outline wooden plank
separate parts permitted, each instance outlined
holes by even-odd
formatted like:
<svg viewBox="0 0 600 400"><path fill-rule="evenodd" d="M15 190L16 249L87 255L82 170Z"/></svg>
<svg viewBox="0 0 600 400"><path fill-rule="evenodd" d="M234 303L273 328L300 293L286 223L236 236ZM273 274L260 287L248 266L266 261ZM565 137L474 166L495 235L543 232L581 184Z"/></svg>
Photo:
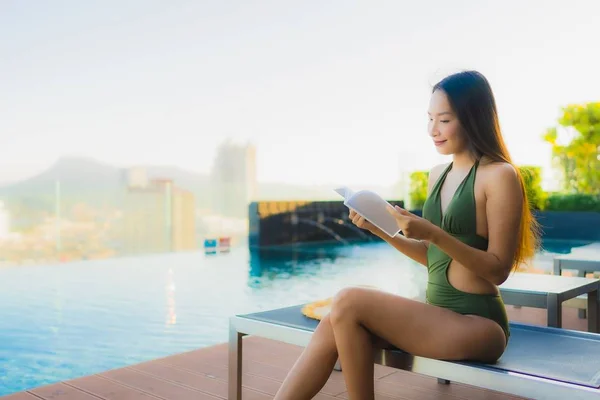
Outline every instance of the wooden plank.
<svg viewBox="0 0 600 400"><path fill-rule="evenodd" d="M171 367L163 363L155 362L147 362L142 364L131 367L131 370L161 379L165 381L184 386L201 391L215 397L227 398L227 384L223 381L203 375L193 373Z"/></svg>
<svg viewBox="0 0 600 400"><path fill-rule="evenodd" d="M156 400L158 397L140 391L103 378L97 375L94 375L64 382L69 385L106 400Z"/></svg>
<svg viewBox="0 0 600 400"><path fill-rule="evenodd" d="M44 399L49 400L59 399L64 400L98 400L99 398L74 387L68 385L64 383L58 383L56 384L48 385L38 388L30 390L30 392Z"/></svg>
<svg viewBox="0 0 600 400"><path fill-rule="evenodd" d="M401 370L397 370L395 373L378 380L376 384L376 389L382 393L392 394L410 392L412 396L418 396L413 398L438 398L437 395L443 395L444 398L457 400L458 399L488 399L492 400L511 399L515 399L520 398L501 393L495 392L488 390L458 383L451 383L448 385L443 385L438 383L436 378ZM431 397L434 392L435 396Z"/></svg>
<svg viewBox="0 0 600 400"><path fill-rule="evenodd" d="M211 377L202 373L196 373L172 367L162 362L149 362L131 367L131 369L147 374L161 378L167 381L175 383L199 390L215 397L227 399L227 375L225 372L225 379L219 379L215 377ZM243 395L244 399L267 399L271 397L264 393L261 393L248 384L243 390Z"/></svg>
<svg viewBox="0 0 600 400"><path fill-rule="evenodd" d="M207 393L196 390L190 387L175 384L162 379L138 372L129 368L121 368L99 374L104 378L132 388L139 391L150 394L163 399L179 399L184 400L191 399L214 400L218 398Z"/></svg>
<svg viewBox="0 0 600 400"><path fill-rule="evenodd" d="M26 392L20 392L16 393L0 397L4 400L40 400L40 398L30 393Z"/></svg>
<svg viewBox="0 0 600 400"><path fill-rule="evenodd" d="M186 374L196 377L209 377L218 380L222 385L222 392L218 391L212 392L216 395L221 396L226 393L227 373L227 368L220 365L211 364L211 365L206 364L201 360L191 356L187 359L179 359L174 363L169 363L165 360L158 363L163 365L152 365L152 363L147 363L143 366L144 372L155 374L158 376L169 376L176 373L172 371L165 372L164 368L168 366L180 370ZM243 386L264 393L268 394L272 397L277 392L289 370L276 367L269 364L254 362L246 357L244 363ZM341 380L335 381L330 379L322 390L323 395L328 395L332 397L345 391L345 386ZM271 373L276 372L277 378L273 378ZM247 369L248 365L252 365L252 369ZM139 369L139 365L131 368ZM226 353L222 355L226 358Z"/></svg>

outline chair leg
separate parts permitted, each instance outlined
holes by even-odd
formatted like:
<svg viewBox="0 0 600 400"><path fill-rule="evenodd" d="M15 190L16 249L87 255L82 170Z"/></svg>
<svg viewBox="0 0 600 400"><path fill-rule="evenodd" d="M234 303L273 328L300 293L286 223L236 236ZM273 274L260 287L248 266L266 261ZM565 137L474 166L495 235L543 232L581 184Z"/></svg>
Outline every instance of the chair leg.
<svg viewBox="0 0 600 400"><path fill-rule="evenodd" d="M228 367L229 371L228 380L228 400L242 400L242 358L243 354L242 350L243 344L243 339L244 334L238 332L234 327L230 325L229 340L229 358Z"/></svg>
<svg viewBox="0 0 600 400"><path fill-rule="evenodd" d="M578 311L578 315L579 319L586 319L587 317L587 309L579 309ZM586 271L578 270L578 277L585 277L586 275Z"/></svg>
<svg viewBox="0 0 600 400"><path fill-rule="evenodd" d="M450 384L450 381L445 379L439 378L437 380L439 385L440 384Z"/></svg>

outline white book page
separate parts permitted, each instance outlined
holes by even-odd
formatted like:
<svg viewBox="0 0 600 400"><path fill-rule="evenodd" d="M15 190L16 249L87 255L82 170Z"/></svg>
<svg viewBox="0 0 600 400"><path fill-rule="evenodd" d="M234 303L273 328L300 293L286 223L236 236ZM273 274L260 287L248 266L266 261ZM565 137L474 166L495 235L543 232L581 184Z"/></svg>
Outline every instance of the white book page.
<svg viewBox="0 0 600 400"><path fill-rule="evenodd" d="M353 210L391 237L393 237L400 232L395 219L386 208L392 205L376 193L368 190L364 190L355 192L346 187L342 187L334 190L344 198L344 205Z"/></svg>

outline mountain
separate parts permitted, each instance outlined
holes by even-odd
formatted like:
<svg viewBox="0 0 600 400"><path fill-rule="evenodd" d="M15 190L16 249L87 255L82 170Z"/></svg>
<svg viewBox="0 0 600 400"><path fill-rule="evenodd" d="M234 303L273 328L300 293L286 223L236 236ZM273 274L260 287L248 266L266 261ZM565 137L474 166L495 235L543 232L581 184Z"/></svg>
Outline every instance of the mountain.
<svg viewBox="0 0 600 400"><path fill-rule="evenodd" d="M127 169L114 166L94 159L79 157L62 157L46 170L31 178L0 187L0 198L9 203L14 202L25 203L29 206L35 208L52 209L55 197L56 182L60 181L60 192L61 200L66 203L83 202L96 205L118 206L123 199L123 195L127 186ZM177 185L193 192L201 203L200 194L206 190L208 179L206 175L186 171L176 167L166 166L146 166L148 178L169 178L174 180Z"/></svg>
<svg viewBox="0 0 600 400"><path fill-rule="evenodd" d="M117 206L121 204L127 183L127 168L120 168L94 159L79 157L62 157L45 171L28 179L0 187L0 199L9 204L24 204L30 209L53 210L55 202L55 181L60 181L61 203L67 207L73 203L82 202L98 206ZM214 198L210 179L208 175L185 170L175 166L161 165L140 166L145 169L149 179L158 178L172 179L177 186L193 192L195 196L197 207L209 209ZM281 200L340 200L333 190L337 185L298 185L283 183L269 182L258 184L258 199L274 201ZM366 185L353 185L354 189L373 189L385 198L393 198L389 187Z"/></svg>
<svg viewBox="0 0 600 400"><path fill-rule="evenodd" d="M0 196L6 203L24 205L29 209L52 210L55 202L56 182L60 180L60 188L61 198L68 203L82 201L97 205L108 204L118 201L117 197L121 183L122 174L119 168L91 159L76 157L65 157L58 160L46 170L39 174L28 179L0 187Z"/></svg>
<svg viewBox="0 0 600 400"><path fill-rule="evenodd" d="M0 194L21 193L25 193L29 191L44 190L48 189L53 190L55 181L60 180L62 185L69 187L73 186L89 186L91 179L96 187L117 187L121 177L121 172L119 168L91 159L76 157L63 157L56 161L51 167L39 174L28 179L10 184L0 187Z"/></svg>

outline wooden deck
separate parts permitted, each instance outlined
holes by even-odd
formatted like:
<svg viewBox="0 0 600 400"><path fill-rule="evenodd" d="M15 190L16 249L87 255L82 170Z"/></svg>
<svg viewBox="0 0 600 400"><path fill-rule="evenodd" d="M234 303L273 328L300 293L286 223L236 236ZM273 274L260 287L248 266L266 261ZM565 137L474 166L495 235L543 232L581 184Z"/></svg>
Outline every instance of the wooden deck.
<svg viewBox="0 0 600 400"><path fill-rule="evenodd" d="M150 399L180 400L195 399L227 399L227 343L218 345L101 373L46 386L2 397L3 400L38 400L42 399L93 400L103 399L111 400ZM256 337L246 337L244 341L244 363L243 367L244 399L260 400L273 398L287 373L301 352L302 348ZM376 365L375 373L377 398L382 400L403 399L450 399L454 400L467 399L516 399L510 396L460 384L441 385L433 378ZM348 399L342 373L334 371L317 399ZM525 308L517 309L507 306L511 320L546 325L545 310ZM563 314L563 327L571 329L586 330L586 319L578 319L576 309L564 309Z"/></svg>

